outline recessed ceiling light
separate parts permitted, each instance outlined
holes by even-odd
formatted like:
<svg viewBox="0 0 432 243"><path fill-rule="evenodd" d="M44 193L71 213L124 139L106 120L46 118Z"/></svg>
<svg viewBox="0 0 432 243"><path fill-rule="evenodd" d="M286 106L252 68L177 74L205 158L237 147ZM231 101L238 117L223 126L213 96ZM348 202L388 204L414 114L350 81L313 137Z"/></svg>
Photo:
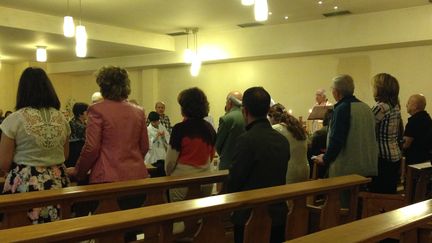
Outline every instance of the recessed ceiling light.
<svg viewBox="0 0 432 243"><path fill-rule="evenodd" d="M288 16L284 16L284 18L286 21L289 17Z"/></svg>
<svg viewBox="0 0 432 243"><path fill-rule="evenodd" d="M272 15L272 12L267 13L270 15Z"/></svg>
<svg viewBox="0 0 432 243"><path fill-rule="evenodd" d="M336 10L338 9L338 6L334 6L333 9Z"/></svg>
<svg viewBox="0 0 432 243"><path fill-rule="evenodd" d="M323 1L318 1L318 4L321 5L323 4Z"/></svg>

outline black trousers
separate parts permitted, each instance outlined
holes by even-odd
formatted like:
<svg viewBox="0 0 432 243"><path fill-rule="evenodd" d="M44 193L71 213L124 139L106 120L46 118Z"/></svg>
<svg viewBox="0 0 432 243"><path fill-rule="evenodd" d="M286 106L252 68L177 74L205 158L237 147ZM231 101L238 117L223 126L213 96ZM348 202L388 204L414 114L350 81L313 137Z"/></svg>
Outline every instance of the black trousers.
<svg viewBox="0 0 432 243"><path fill-rule="evenodd" d="M400 178L400 161L394 162L381 158L379 158L378 163L378 176L372 177L371 192L377 193L392 194L397 194L397 186L399 182Z"/></svg>

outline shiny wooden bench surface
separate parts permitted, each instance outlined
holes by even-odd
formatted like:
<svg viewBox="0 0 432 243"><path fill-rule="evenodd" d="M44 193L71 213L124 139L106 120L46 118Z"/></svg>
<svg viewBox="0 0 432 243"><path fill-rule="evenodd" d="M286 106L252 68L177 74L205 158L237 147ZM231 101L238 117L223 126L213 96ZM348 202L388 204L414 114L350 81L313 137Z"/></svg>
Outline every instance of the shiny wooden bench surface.
<svg viewBox="0 0 432 243"><path fill-rule="evenodd" d="M103 238L105 242L121 242L123 232L128 229L157 224L160 230L160 242L172 242L172 223L181 220L192 218L202 218L202 226L196 237L194 242L220 242L225 234L221 220L225 214L240 209L252 208L252 215L244 232L253 236L246 242L264 242L270 231L270 221L265 217L267 205L288 200L306 202L307 195L313 195L327 193L334 195L339 195L340 191L354 187L358 187L370 181L370 179L356 175L345 176L286 185L228 194L146 207L65 220L44 224L20 227L0 231L0 242L39 242L71 240L79 240L89 238ZM291 214L300 219L304 212L305 204L300 208L296 203ZM301 221L288 219L287 232L293 229L292 224L301 225ZM324 214L329 218L334 214L339 214L339 208L333 207L329 214ZM301 214L296 214L299 209Z"/></svg>
<svg viewBox="0 0 432 243"><path fill-rule="evenodd" d="M395 210L356 221L328 229L286 242L295 243L330 243L341 242L345 243L358 242L376 242L395 235L400 235L401 242L407 242L411 243L420 242L417 237L416 228L423 226L432 220L432 199L418 203Z"/></svg>
<svg viewBox="0 0 432 243"><path fill-rule="evenodd" d="M27 211L31 208L49 205L60 205L62 219L71 218L71 207L73 203L94 200L99 201L99 206L96 213L104 213L119 210L116 198L127 195L146 194L145 205L153 205L167 202L166 195L166 190L178 187L189 187L188 194L189 198L195 198L200 197L200 185L222 182L226 179L229 171L225 171L207 172L181 176L170 176L108 183L80 186L75 186L59 189L2 195L0 197L0 211L4 216L0 228L8 228L31 224L27 217Z"/></svg>

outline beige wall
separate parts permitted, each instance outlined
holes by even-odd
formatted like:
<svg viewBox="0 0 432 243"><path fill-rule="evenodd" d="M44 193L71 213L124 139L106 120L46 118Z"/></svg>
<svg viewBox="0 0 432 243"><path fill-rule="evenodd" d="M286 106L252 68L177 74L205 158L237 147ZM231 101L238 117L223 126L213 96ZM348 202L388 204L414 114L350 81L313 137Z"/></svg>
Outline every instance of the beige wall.
<svg viewBox="0 0 432 243"><path fill-rule="evenodd" d="M14 65L6 64L3 63L0 72L0 107L3 111L3 113L7 111L8 110L12 110L15 106L16 93L17 87L16 88L17 83L14 78Z"/></svg>
<svg viewBox="0 0 432 243"><path fill-rule="evenodd" d="M357 97L372 106L374 102L372 95L371 79L376 73L387 72L393 75L399 80L401 88L400 97L402 108L403 118L407 117L405 105L409 95L416 93L424 93L430 104L427 108L430 114L432 110L432 84L431 80L432 74L432 46L421 46L417 47L402 48L360 52L276 59L231 63L204 65L198 78L191 78L187 67L168 68L159 70L159 85L158 96L167 102L167 112L175 122L181 119L176 99L178 92L186 88L194 86L202 88L207 94L211 108L210 114L216 119L223 114L226 94L231 90L244 90L249 87L258 85L266 88L275 100L285 105L288 109L292 109L295 116L307 117L309 108L314 104L314 91L319 88L325 88L331 101L334 102L330 90L331 80L335 75L345 73L352 75L355 81L356 87L355 93Z"/></svg>
<svg viewBox="0 0 432 243"><path fill-rule="evenodd" d="M134 69L129 71L131 81L132 91L130 98L135 99L145 108L147 113L153 109L154 102L158 100L166 101L167 107L167 113L175 124L181 120L180 110L176 100L178 93L183 89L195 86L202 88L207 94L210 104L210 113L216 123L219 116L223 115L226 94L233 89L243 91L249 87L258 85L265 87L276 101L285 105L288 109L292 109L295 116L307 117L308 110L314 103L314 93L316 89L321 88L329 89L332 77L338 74L345 73L351 74L354 78L356 83L356 96L370 105L374 104L370 82L371 77L379 72L387 72L398 78L401 88L400 97L403 116L407 118L405 104L410 94L423 93L429 101L428 112L432 114L432 46L413 47L335 54L285 58L203 65L200 75L195 78L191 77L187 66L173 67L157 69ZM91 94L98 90L93 73L71 73L69 74L51 74L50 77L59 95L63 109L68 100L81 101L90 103ZM3 64L0 74L0 107L4 110L13 108L15 100L18 69L22 70L24 64L14 65ZM329 91L330 101L334 102Z"/></svg>

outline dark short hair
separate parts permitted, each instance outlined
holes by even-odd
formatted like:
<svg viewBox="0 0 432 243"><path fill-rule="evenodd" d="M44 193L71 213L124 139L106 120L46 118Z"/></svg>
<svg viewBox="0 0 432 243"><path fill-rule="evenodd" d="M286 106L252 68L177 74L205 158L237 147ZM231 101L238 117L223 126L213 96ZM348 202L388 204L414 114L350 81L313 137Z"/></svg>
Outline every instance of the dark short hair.
<svg viewBox="0 0 432 243"><path fill-rule="evenodd" d="M131 91L130 85L130 81L126 70L122 68L113 66L106 66L99 69L97 76L96 81L100 88L100 92L105 99L120 101L128 98Z"/></svg>
<svg viewBox="0 0 432 243"><path fill-rule="evenodd" d="M60 102L53 86L45 71L43 69L36 67L27 67L23 72L21 76L19 81L17 94L16 101L16 110L26 107L41 108L47 108L52 107L58 110L60 109Z"/></svg>
<svg viewBox="0 0 432 243"><path fill-rule="evenodd" d="M181 107L182 114L189 118L203 118L208 116L209 108L209 103L205 94L200 88L194 87L181 91L178 96L178 102Z"/></svg>
<svg viewBox="0 0 432 243"><path fill-rule="evenodd" d="M271 99L269 93L262 87L253 87L248 89L244 92L243 99L243 105L253 117L257 118L266 117L267 114L269 110L270 105L270 101Z"/></svg>
<svg viewBox="0 0 432 243"><path fill-rule="evenodd" d="M160 116L157 112L153 111L151 111L148 116L148 120L151 122L157 121L160 120Z"/></svg>
<svg viewBox="0 0 432 243"><path fill-rule="evenodd" d="M79 116L83 114L88 108L88 104L80 102L78 102L74 104L72 110L73 113L75 118L79 118Z"/></svg>

